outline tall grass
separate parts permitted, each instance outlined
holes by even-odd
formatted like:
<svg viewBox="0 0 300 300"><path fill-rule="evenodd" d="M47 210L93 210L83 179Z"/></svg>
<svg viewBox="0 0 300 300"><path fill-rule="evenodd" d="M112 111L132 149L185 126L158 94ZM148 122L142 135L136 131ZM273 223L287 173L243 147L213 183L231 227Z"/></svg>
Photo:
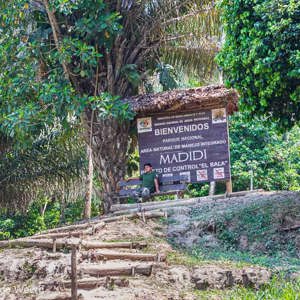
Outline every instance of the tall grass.
<svg viewBox="0 0 300 300"><path fill-rule="evenodd" d="M300 280L294 281L287 281L282 277L275 277L266 285L262 288L258 290L236 286L233 289L227 290L196 291L197 299L206 300L300 300Z"/></svg>
<svg viewBox="0 0 300 300"><path fill-rule="evenodd" d="M226 297L223 299L234 300L240 299L243 300L263 300L261 299L268 300L295 300L300 299L300 280L294 282L290 282L283 280L285 279L274 278L270 283L263 288L257 291L244 288L236 288Z"/></svg>

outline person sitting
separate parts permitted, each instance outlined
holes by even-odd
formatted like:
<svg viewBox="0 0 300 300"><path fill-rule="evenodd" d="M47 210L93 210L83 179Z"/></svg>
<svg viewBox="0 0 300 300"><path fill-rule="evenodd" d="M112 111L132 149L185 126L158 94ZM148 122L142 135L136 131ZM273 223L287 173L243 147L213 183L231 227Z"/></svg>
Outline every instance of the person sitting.
<svg viewBox="0 0 300 300"><path fill-rule="evenodd" d="M142 182L141 187L134 192L133 194L134 198L138 198L141 197L144 199L148 199L152 193L160 193L159 186L158 174L154 171L153 170L152 166L150 163L146 163L145 165L144 163L144 172L139 178Z"/></svg>

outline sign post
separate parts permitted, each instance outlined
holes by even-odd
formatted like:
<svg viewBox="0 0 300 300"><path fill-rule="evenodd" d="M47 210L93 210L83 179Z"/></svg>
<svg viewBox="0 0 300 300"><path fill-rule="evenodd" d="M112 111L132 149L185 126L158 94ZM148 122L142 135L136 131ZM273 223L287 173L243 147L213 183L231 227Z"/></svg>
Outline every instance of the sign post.
<svg viewBox="0 0 300 300"><path fill-rule="evenodd" d="M191 183L196 183L216 181L226 181L231 183L229 145L227 123L227 115L225 107L216 109L199 111L158 114L152 116L140 118L137 121L139 143L140 163L142 171L144 163L151 163L154 169L164 177L171 176L175 174L184 175L188 178ZM233 188L227 183L227 192Z"/></svg>

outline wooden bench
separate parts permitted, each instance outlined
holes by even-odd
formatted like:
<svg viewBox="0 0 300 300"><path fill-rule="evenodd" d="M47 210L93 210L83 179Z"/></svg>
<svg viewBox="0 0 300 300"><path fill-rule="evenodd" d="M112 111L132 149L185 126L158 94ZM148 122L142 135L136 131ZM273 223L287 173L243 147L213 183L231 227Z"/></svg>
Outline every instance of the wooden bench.
<svg viewBox="0 0 300 300"><path fill-rule="evenodd" d="M185 175L172 175L174 176L163 177L159 176L159 183L160 193L154 193L150 195L151 199L157 196L172 195L177 195L177 198L182 198L184 193L187 189L188 179ZM122 202L120 201L126 199L133 197L135 191L141 186L142 182L141 180L128 178L128 180L123 180L119 182L119 188L120 188L118 196L118 202Z"/></svg>

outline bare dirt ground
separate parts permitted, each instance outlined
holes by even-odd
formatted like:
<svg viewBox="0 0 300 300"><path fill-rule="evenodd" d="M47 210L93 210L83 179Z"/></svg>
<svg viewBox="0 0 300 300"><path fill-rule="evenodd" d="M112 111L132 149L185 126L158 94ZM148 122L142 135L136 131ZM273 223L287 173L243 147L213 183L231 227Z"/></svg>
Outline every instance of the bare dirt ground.
<svg viewBox="0 0 300 300"><path fill-rule="evenodd" d="M43 291L40 283L53 280L58 281L70 279L70 253L59 252L55 253L37 248L29 248L27 249L5 249L0 254L0 272L1 276L0 287L0 299L49 299L61 291ZM165 262L154 262L151 276L136 275L129 278L129 287L111 287L107 288L103 287L97 288L90 291L78 290L84 299L178 299L193 299L193 285L189 278L190 270L184 266L169 265ZM138 219L134 220L126 220L107 224L100 232L95 235L87 237L84 239L95 241L147 241L148 247L142 250L118 249L118 252L142 252L167 254L173 251L169 244L161 238L155 238L156 234L165 231L165 227L150 219L145 223ZM114 264L120 265L125 261L115 260L112 262L100 262L107 267L112 266ZM182 293L188 294L185 298L181 297ZM88 262L82 262L80 265L84 266ZM125 262L127 264L136 264L133 262ZM113 250L106 250L107 253Z"/></svg>
<svg viewBox="0 0 300 300"><path fill-rule="evenodd" d="M202 262L198 264L185 259L185 255L172 247L167 241L166 236L168 232L167 223L160 218L143 220L139 218L130 220L125 219L105 224L99 232L84 237L84 241L103 242L147 242L147 247L142 249L107 249L87 250L91 255L100 251L107 253L145 253L158 255L158 258L166 256L166 261L134 261L126 259L119 259L94 261L83 259L80 251L78 255L78 280L103 277L109 282L108 276L99 275L95 277L84 272L85 268L109 268L126 266L138 270L140 265L151 266L151 276L134 273L123 276L117 274L112 278L124 279L125 285L109 284L91 289L78 289L81 299L91 300L95 299L154 300L183 300L202 299L197 296L196 289L204 290L208 288L223 289L238 285L249 286L257 288L270 280L271 271L265 268L254 266L238 266L230 263ZM70 281L71 269L71 255L69 249L62 249L54 253L50 250L34 247L28 248L15 248L0 250L0 299L7 300L18 299L22 300L33 299L70 299L70 287L64 287L61 283L65 281ZM77 241L73 237L71 241Z"/></svg>

